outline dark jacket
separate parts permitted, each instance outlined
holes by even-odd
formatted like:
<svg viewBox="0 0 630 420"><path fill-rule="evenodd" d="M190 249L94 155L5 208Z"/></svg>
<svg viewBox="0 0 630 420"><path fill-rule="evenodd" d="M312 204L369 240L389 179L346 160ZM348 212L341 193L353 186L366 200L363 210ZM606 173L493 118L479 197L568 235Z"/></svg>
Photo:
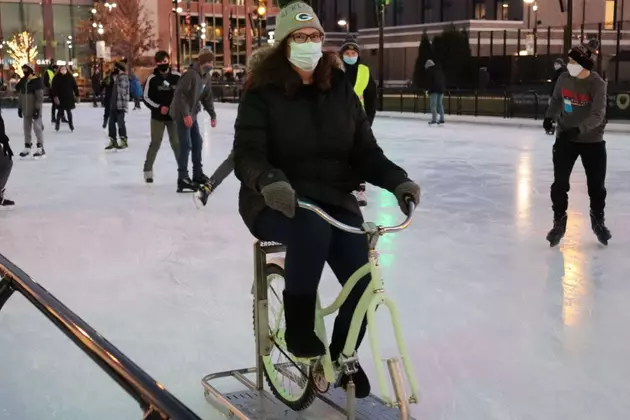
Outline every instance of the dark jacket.
<svg viewBox="0 0 630 420"><path fill-rule="evenodd" d="M5 150L11 150L9 144L9 139L6 134L5 129L5 124L0 111L0 154L2 154L3 155Z"/></svg>
<svg viewBox="0 0 630 420"><path fill-rule="evenodd" d="M377 86L370 71L370 76L368 84L364 92L364 107L371 126L376 115L377 97ZM348 81L353 88L357 80L358 68L361 63L360 58L356 65L349 65L344 63L345 73Z"/></svg>
<svg viewBox="0 0 630 420"><path fill-rule="evenodd" d="M148 78L145 83L143 98L144 102L151 111L151 118L160 121L171 121L172 119L168 113L165 115L161 114L160 108L164 106L170 108L176 86L181 76L180 73L170 70L164 75L156 68L152 74Z"/></svg>
<svg viewBox="0 0 630 420"><path fill-rule="evenodd" d="M69 71L64 75L59 72L54 77L51 88L51 96L59 99L58 106L63 109L75 109L75 98L79 96L79 90L75 79Z"/></svg>
<svg viewBox="0 0 630 420"><path fill-rule="evenodd" d="M176 87L173 100L170 109L170 115L175 120L182 120L185 116L190 116L195 120L201 109L200 103L210 116L212 120L216 120L216 113L214 107L211 85L211 74L209 73L202 75L198 62L189 67L187 71L182 75Z"/></svg>
<svg viewBox="0 0 630 420"><path fill-rule="evenodd" d="M387 159L375 139L365 112L360 102L341 69L334 69L332 73L332 87L327 91L320 91L314 86L303 86L292 96L287 95L282 84L271 84L245 92L240 103L235 124L234 158L235 174L242 183L239 196L239 210L246 224L253 234L257 216L266 206L260 191L265 186L278 181L288 181L296 191L299 197L347 209L360 214L357 202L352 193L363 180L391 191L408 179L406 172ZM266 80L271 77L256 67L248 77Z"/></svg>
<svg viewBox="0 0 630 420"><path fill-rule="evenodd" d="M22 111L24 117L33 117L34 112L41 113L43 102L43 91L44 85L42 79L36 75L22 77L16 86L16 91L19 96L18 108Z"/></svg>
<svg viewBox="0 0 630 420"><path fill-rule="evenodd" d="M112 76L113 76L110 71L101 82L101 92L104 92L104 96L103 100L104 104L109 107L111 101L112 93L113 95L114 84Z"/></svg>
<svg viewBox="0 0 630 420"><path fill-rule="evenodd" d="M554 90L556 85L559 78L563 73L567 72L567 70L566 66L562 66L557 70L555 70L552 80L550 95L551 96L553 96Z"/></svg>
<svg viewBox="0 0 630 420"><path fill-rule="evenodd" d="M99 95L101 91L102 80L101 79L101 74L100 72L98 73L93 73L91 77L91 83L92 89L95 95Z"/></svg>
<svg viewBox="0 0 630 420"><path fill-rule="evenodd" d="M425 89L431 94L435 93L440 94L444 93L446 85L445 75L441 67L436 64L426 69L425 76Z"/></svg>

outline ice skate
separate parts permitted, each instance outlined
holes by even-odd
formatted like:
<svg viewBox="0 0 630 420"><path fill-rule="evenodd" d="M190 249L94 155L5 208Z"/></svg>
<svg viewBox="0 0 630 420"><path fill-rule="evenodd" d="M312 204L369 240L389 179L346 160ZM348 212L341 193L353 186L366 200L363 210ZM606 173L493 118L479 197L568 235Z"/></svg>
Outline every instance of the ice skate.
<svg viewBox="0 0 630 420"><path fill-rule="evenodd" d="M2 190L0 190L0 207L7 207L14 206L15 204L15 202L11 200L7 197L4 189Z"/></svg>
<svg viewBox="0 0 630 420"><path fill-rule="evenodd" d="M607 246L609 241L612 237L611 233L605 224L605 219L603 213L599 214L594 214L592 211L590 214L592 229L598 240L602 244Z"/></svg>
<svg viewBox="0 0 630 420"><path fill-rule="evenodd" d="M214 181L210 179L208 182L199 185L199 189L194 195L194 201L197 208L200 208L206 206L209 197L215 189Z"/></svg>
<svg viewBox="0 0 630 420"><path fill-rule="evenodd" d="M187 177L188 178L179 178L177 182L177 193L192 192L196 192L199 188L198 184L197 184Z"/></svg>
<svg viewBox="0 0 630 420"><path fill-rule="evenodd" d="M46 153L44 148L43 145L37 145L37 148L33 155L34 158L41 158L46 156Z"/></svg>
<svg viewBox="0 0 630 420"><path fill-rule="evenodd" d="M128 142L126 137L121 137L120 142L119 149L123 149L123 150L128 148Z"/></svg>
<svg viewBox="0 0 630 420"><path fill-rule="evenodd" d="M105 150L115 150L119 149L119 146L117 141L116 138L109 137L109 143L105 148Z"/></svg>
<svg viewBox="0 0 630 420"><path fill-rule="evenodd" d="M567 217L566 213L554 216L554 221L553 228L549 232L546 239L549 241L551 247L557 246L565 235L567 222Z"/></svg>
<svg viewBox="0 0 630 420"><path fill-rule="evenodd" d="M144 174L144 179L146 183L153 183L154 181L153 176L153 172L151 171L145 171Z"/></svg>
<svg viewBox="0 0 630 420"><path fill-rule="evenodd" d="M428 125L431 126L437 126L438 122L437 124L437 121L429 121Z"/></svg>
<svg viewBox="0 0 630 420"><path fill-rule="evenodd" d="M358 190L353 192L354 195L357 200L359 207L366 207L368 203L367 202L367 197L366 188L365 184L361 184Z"/></svg>
<svg viewBox="0 0 630 420"><path fill-rule="evenodd" d="M27 144L23 150L23 151L19 153L19 156L22 158L24 158L30 155L31 151L31 145L29 144Z"/></svg>

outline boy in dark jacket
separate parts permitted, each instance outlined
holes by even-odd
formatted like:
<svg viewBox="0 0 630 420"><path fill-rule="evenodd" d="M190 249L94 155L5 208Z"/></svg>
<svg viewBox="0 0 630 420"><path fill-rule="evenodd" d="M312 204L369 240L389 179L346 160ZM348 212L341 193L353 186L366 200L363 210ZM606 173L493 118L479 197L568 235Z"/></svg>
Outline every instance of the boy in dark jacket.
<svg viewBox="0 0 630 420"><path fill-rule="evenodd" d="M19 95L18 110L18 116L23 119L23 125L25 140L25 149L20 153L20 157L25 157L30 154L32 145L32 132L35 132L37 143L37 149L33 155L35 157L40 157L45 155L45 151L43 145L44 141L43 134L43 124L41 120L41 114L44 92L43 94L44 85L42 80L39 76L35 74L34 68L29 64L24 64L22 70L24 75L16 86L16 91Z"/></svg>
<svg viewBox="0 0 630 420"><path fill-rule="evenodd" d="M151 140L144 165L144 174L145 182L149 183L153 183L153 165L161 145L165 129L167 130L171 147L175 156L176 162L179 154L179 143L175 124L169 114L169 110L174 94L175 88L182 74L171 70L168 53L165 51L158 51L154 56L156 67L153 73L148 78L145 84L143 98L146 105L151 111L151 121L150 126L151 136Z"/></svg>
<svg viewBox="0 0 630 420"><path fill-rule="evenodd" d="M605 181L607 166L607 154L603 137L606 124L606 102L607 84L598 74L592 71L597 55L599 44L598 40L591 40L588 44L574 47L569 54L570 59L567 68L568 72L561 74L557 82L543 126L547 132L551 132L557 120L556 141L553 147L554 181L551 187L551 197L554 216L554 225L546 237L552 247L557 245L565 234L567 222L568 195L570 176L576 160L580 156L586 173L588 192L590 199L590 214L592 229L601 243L607 245L611 235L605 224L604 215L606 195Z"/></svg>
<svg viewBox="0 0 630 420"><path fill-rule="evenodd" d="M96 109L98 106L98 98L100 97L102 84L101 74L98 67L94 67L92 76L91 77L91 84L93 92L93 105Z"/></svg>
<svg viewBox="0 0 630 420"><path fill-rule="evenodd" d="M203 48L200 52L198 58L182 76L175 89L174 96L169 113L176 123L180 145L180 151L178 159L178 178L177 193L186 190L196 191L199 184L204 184L210 180L202 171L202 151L203 141L198 124L197 117L202 105L211 117L211 126L216 127L216 113L214 107L211 86L211 72L213 65L214 55L210 48ZM193 176L191 181L188 171L188 160L192 150Z"/></svg>
<svg viewBox="0 0 630 420"><path fill-rule="evenodd" d="M432 119L429 123L430 126L436 124L440 125L444 124L444 111L443 102L445 86L445 78L443 70L430 59L425 62L426 75L425 86L430 98L430 105L432 113ZM437 119L439 114L439 120Z"/></svg>
<svg viewBox="0 0 630 420"><path fill-rule="evenodd" d="M5 187L12 170L13 163L12 159L13 153L9 145L9 139L6 135L4 121L0 112L0 207L5 206L13 206L15 203L6 196L5 191Z"/></svg>
<svg viewBox="0 0 630 420"><path fill-rule="evenodd" d="M361 63L359 44L352 38L348 38L340 49L340 55L343 62L343 67L347 79L350 84L359 98L367 114L370 125L372 125L376 114L377 87L368 66ZM355 195L360 206L367 206L366 183L361 183Z"/></svg>
<svg viewBox="0 0 630 420"><path fill-rule="evenodd" d="M118 149L126 149L128 146L127 134L125 120L125 115L128 109L130 97L130 85L128 76L126 72L126 65L122 62L117 62L112 73L111 82L111 93L110 102L105 105L110 107L109 124L109 143L105 150ZM118 133L120 140L120 145L117 141L116 134L116 127L118 127Z"/></svg>

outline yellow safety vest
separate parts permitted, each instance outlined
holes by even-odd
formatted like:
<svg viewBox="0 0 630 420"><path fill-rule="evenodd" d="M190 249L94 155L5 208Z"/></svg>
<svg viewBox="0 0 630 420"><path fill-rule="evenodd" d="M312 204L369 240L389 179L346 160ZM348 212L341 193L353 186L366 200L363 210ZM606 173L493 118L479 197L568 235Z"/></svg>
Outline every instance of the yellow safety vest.
<svg viewBox="0 0 630 420"><path fill-rule="evenodd" d="M52 82L55 75L54 71L53 71L50 69L47 70L47 71L49 78L49 82L51 85L52 87Z"/></svg>
<svg viewBox="0 0 630 420"><path fill-rule="evenodd" d="M354 87L354 91L359 98L362 105L364 106L364 92L367 87L369 83L370 77L370 70L366 65L360 64L358 67L357 76Z"/></svg>

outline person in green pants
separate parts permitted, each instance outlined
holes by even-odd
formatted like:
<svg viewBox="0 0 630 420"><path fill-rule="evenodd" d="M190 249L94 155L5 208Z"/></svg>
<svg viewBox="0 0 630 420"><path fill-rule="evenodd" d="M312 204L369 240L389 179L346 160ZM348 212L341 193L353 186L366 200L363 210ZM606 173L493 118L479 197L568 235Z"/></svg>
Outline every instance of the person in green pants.
<svg viewBox="0 0 630 420"><path fill-rule="evenodd" d="M176 128L174 122L169 114L169 108L173 98L175 88L182 74L171 70L170 57L166 51L158 51L154 57L156 67L145 83L143 98L144 102L151 111L151 120L150 124L151 140L147 153L144 165L144 178L146 183L153 183L154 179L153 172L153 165L162 142L165 129L168 133L170 144L177 162L180 147Z"/></svg>

